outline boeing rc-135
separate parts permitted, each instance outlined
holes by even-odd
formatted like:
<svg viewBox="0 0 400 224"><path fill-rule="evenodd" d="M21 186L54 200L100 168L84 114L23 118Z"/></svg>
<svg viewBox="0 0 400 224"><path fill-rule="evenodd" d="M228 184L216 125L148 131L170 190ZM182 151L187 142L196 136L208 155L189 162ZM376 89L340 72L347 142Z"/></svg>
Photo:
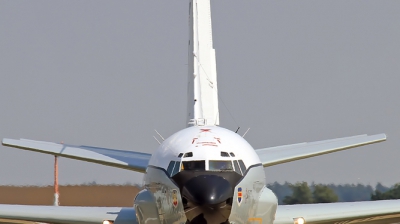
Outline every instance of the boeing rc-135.
<svg viewBox="0 0 400 224"><path fill-rule="evenodd" d="M2 145L96 163L144 173L144 189L140 191L133 201L133 208L104 207L35 206L19 205L0 205L0 219L8 219L50 223L113 223L117 224L128 223L133 224L206 223L210 224L231 223L239 224L246 223L282 224L297 223L388 223L400 220L400 200L387 201L321 204L307 205L278 205L276 196L267 187L263 168L279 164L320 155L386 140L385 134L365 135L308 143L304 143L259 149L253 149L247 141L236 133L219 126L218 92L215 53L213 47L210 8L210 0L191 0L189 9L190 31L189 39L188 106L187 117L188 127L176 133L164 140L153 154L109 149L85 146L77 146L21 139L3 139Z"/></svg>

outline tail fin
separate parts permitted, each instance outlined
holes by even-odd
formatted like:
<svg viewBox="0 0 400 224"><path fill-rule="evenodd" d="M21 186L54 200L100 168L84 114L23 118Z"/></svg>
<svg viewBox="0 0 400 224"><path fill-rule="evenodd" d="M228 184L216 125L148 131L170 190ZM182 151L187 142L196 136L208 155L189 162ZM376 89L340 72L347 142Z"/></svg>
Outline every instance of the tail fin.
<svg viewBox="0 0 400 224"><path fill-rule="evenodd" d="M187 118L189 122L188 125L219 125L218 93L217 82L216 64L215 49L213 49L212 31L211 20L210 0L191 0L189 10L189 40L188 69L188 99Z"/></svg>

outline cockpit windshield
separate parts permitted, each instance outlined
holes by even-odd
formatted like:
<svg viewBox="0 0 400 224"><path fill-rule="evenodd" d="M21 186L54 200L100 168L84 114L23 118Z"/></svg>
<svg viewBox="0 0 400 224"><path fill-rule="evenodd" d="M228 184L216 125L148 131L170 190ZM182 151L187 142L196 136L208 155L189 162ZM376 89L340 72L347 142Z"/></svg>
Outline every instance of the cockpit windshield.
<svg viewBox="0 0 400 224"><path fill-rule="evenodd" d="M226 161L214 160L210 160L209 163L209 170L212 171L216 171L233 170L232 161Z"/></svg>
<svg viewBox="0 0 400 224"><path fill-rule="evenodd" d="M181 170L189 170L194 171L192 170L200 171L204 171L205 169L205 161L203 160L201 161L182 161L182 165Z"/></svg>
<svg viewBox="0 0 400 224"><path fill-rule="evenodd" d="M186 161L170 161L169 165L167 169L167 172L171 177L182 171L208 171L206 170L213 171L232 171L236 172L240 175L244 175L246 171L246 168L242 160L198 160ZM206 165L208 162L208 168Z"/></svg>

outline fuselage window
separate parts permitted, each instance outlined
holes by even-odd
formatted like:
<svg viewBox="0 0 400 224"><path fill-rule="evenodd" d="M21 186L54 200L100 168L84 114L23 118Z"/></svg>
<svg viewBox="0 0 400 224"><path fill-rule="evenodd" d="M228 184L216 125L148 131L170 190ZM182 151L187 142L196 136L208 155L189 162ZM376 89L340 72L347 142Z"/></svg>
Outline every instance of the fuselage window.
<svg viewBox="0 0 400 224"><path fill-rule="evenodd" d="M232 152L230 152L231 157L235 157L235 154Z"/></svg>
<svg viewBox="0 0 400 224"><path fill-rule="evenodd" d="M229 154L226 152L222 152L221 150L221 157L229 157Z"/></svg>
<svg viewBox="0 0 400 224"><path fill-rule="evenodd" d="M180 161L176 161L175 164L174 168L172 172L171 176L173 176L177 173L179 172L180 165Z"/></svg>
<svg viewBox="0 0 400 224"><path fill-rule="evenodd" d="M202 161L182 161L182 169L180 170L187 170L194 171L192 170L199 171L204 171L205 169L205 162L204 160Z"/></svg>
<svg viewBox="0 0 400 224"><path fill-rule="evenodd" d="M183 153L180 153L178 156L178 158L181 158L183 155Z"/></svg>
<svg viewBox="0 0 400 224"><path fill-rule="evenodd" d="M236 172L241 175L242 175L242 173L239 167L238 161L236 160L233 161L235 172Z"/></svg>
<svg viewBox="0 0 400 224"><path fill-rule="evenodd" d="M246 167L243 161L241 160L237 161L239 162L239 165L243 174L244 175L246 171Z"/></svg>
<svg viewBox="0 0 400 224"><path fill-rule="evenodd" d="M175 165L175 161L171 161L168 166L167 171L167 173L171 176L173 170Z"/></svg>
<svg viewBox="0 0 400 224"><path fill-rule="evenodd" d="M189 153L185 153L184 158L189 157L193 157L193 153L191 152L187 152Z"/></svg>
<svg viewBox="0 0 400 224"><path fill-rule="evenodd" d="M212 171L218 171L233 170L232 163L232 161L224 161L210 160L209 163L209 170Z"/></svg>

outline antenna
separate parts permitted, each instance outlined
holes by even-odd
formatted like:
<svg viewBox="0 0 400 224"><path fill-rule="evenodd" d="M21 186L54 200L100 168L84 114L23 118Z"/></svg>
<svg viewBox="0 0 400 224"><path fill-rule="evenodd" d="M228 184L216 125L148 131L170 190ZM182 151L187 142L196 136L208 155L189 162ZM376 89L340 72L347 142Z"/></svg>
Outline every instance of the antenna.
<svg viewBox="0 0 400 224"><path fill-rule="evenodd" d="M153 137L159 144L160 146L161 144L161 143L154 135Z"/></svg>
<svg viewBox="0 0 400 224"><path fill-rule="evenodd" d="M235 133L239 133L238 132L240 128L240 126L238 126L237 131L236 129Z"/></svg>
<svg viewBox="0 0 400 224"><path fill-rule="evenodd" d="M250 129L249 127L244 134L243 133L242 138L244 138L244 137L248 132Z"/></svg>
<svg viewBox="0 0 400 224"><path fill-rule="evenodd" d="M159 136L163 141L165 140L159 132L155 129L154 130Z"/></svg>

